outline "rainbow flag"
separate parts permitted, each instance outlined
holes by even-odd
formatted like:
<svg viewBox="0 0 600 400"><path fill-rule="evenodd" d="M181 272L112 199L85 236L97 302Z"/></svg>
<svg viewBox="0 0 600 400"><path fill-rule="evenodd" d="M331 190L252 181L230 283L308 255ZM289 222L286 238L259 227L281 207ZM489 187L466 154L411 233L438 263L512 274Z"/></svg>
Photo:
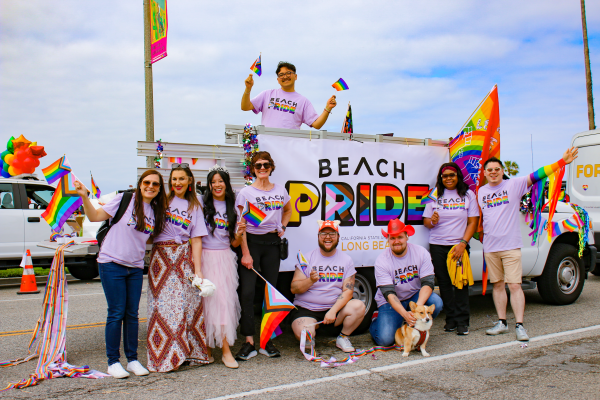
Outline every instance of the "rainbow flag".
<svg viewBox="0 0 600 400"><path fill-rule="evenodd" d="M69 173L62 177L59 184L55 190L52 198L45 211L41 215L55 232L59 232L64 223L71 215L71 214L81 206L83 202L77 193L73 183L77 178L71 173Z"/></svg>
<svg viewBox="0 0 600 400"><path fill-rule="evenodd" d="M433 187L433 188L429 190L426 194L422 196L421 201L421 205L424 205L430 203L436 203L437 205L437 187Z"/></svg>
<svg viewBox="0 0 600 400"><path fill-rule="evenodd" d="M253 204L246 200L246 202L243 210L241 216L247 220L252 226L258 227L266 217L265 213Z"/></svg>
<svg viewBox="0 0 600 400"><path fill-rule="evenodd" d="M261 55L259 55L259 58L257 58L250 68L251 70L259 76L261 76L262 72L261 59Z"/></svg>
<svg viewBox="0 0 600 400"><path fill-rule="evenodd" d="M353 129L352 112L350 103L349 102L347 113L345 118L343 127L341 132L343 133L347 133L351 135L353 134Z"/></svg>
<svg viewBox="0 0 600 400"><path fill-rule="evenodd" d="M101 196L101 192L100 188L96 185L92 175L91 176L91 184L92 192L93 196L97 199Z"/></svg>
<svg viewBox="0 0 600 400"><path fill-rule="evenodd" d="M56 181L65 176L71 172L71 167L65 155L47 167L41 170L43 173L48 183L51 184Z"/></svg>
<svg viewBox="0 0 600 400"><path fill-rule="evenodd" d="M332 83L332 87L338 91L348 90L349 88L345 81L341 78L333 84Z"/></svg>
<svg viewBox="0 0 600 400"><path fill-rule="evenodd" d="M308 262L303 254L302 254L300 250L297 255L297 258L300 266L305 275L308 268Z"/></svg>
<svg viewBox="0 0 600 400"><path fill-rule="evenodd" d="M280 323L295 306L291 303L269 283L265 281L265 297L263 305L263 316L261 324L260 343L260 348L264 349L268 341L281 333L279 326Z"/></svg>
<svg viewBox="0 0 600 400"><path fill-rule="evenodd" d="M483 184L483 172L482 163L490 157L500 157L500 124L498 96L497 86L495 85L466 123L461 129L460 133L449 143L450 155L451 161L456 163L461 168L465 181L474 192Z"/></svg>

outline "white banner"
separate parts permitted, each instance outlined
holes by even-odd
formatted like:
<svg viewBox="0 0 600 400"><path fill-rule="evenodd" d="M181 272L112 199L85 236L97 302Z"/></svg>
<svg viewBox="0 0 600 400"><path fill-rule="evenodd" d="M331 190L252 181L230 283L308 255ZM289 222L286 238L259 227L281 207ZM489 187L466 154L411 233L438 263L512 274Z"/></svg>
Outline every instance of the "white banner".
<svg viewBox="0 0 600 400"><path fill-rule="evenodd" d="M425 207L420 205L421 197L435 182L440 165L448 161L448 149L443 147L421 146L410 146L386 143L362 143L354 141L329 140L323 139L312 140L266 135L260 135L258 139L259 149L270 153L276 166L270 181L285 186L291 198L292 216L285 236L289 241L289 258L281 263L281 271L292 271L297 262L296 255L299 249L305 254L318 247L317 230L317 220L341 220L339 250L346 252L352 257L356 266L373 266L376 258L388 244L380 230L387 229L388 220L396 218L415 227L416 233L411 242L428 247L429 230L422 225L422 214Z"/></svg>

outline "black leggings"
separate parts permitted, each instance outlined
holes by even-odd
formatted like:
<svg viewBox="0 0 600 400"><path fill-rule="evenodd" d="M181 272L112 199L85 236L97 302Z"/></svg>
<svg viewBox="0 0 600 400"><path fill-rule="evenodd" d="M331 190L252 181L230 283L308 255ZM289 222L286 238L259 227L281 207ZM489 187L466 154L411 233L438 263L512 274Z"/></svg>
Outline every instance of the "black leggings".
<svg viewBox="0 0 600 400"><path fill-rule="evenodd" d="M280 249L279 244L281 240L276 233L269 233L261 235L254 235L246 232L248 246L253 262L254 269L258 271L270 284L276 287L280 263ZM254 303L256 280L261 278L255 272L240 264L238 267L239 277L239 294L241 307L240 330L241 335L246 336L253 336L255 332L254 309Z"/></svg>
<svg viewBox="0 0 600 400"><path fill-rule="evenodd" d="M444 306L444 310L446 314L446 322L454 321L458 325L469 325L470 312L469 297L469 290L467 284L461 289L456 288L452 283L448 272L447 261L447 257L450 250L453 246L430 244L430 250L435 274ZM469 252L470 248L468 245L466 251Z"/></svg>

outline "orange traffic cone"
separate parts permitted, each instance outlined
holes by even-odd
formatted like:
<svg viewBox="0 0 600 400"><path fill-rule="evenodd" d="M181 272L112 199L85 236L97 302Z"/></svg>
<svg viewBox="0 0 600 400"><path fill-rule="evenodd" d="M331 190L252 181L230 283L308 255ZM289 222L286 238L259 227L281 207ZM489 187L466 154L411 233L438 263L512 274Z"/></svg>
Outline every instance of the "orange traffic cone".
<svg viewBox="0 0 600 400"><path fill-rule="evenodd" d="M30 250L27 250L27 254L23 258L22 265L25 264L23 267L23 273L22 277L20 291L16 294L36 294L41 292L37 289L37 285L31 257Z"/></svg>

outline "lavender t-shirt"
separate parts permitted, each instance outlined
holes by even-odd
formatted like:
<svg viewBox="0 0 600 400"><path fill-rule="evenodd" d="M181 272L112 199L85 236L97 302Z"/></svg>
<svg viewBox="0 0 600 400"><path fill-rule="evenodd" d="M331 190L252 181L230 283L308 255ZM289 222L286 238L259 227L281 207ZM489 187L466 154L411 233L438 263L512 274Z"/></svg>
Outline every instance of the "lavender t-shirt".
<svg viewBox="0 0 600 400"><path fill-rule="evenodd" d="M487 184L479 189L478 196L478 200L482 210L484 239L483 240L483 251L487 253L518 249L522 248L522 241L520 229L519 215L520 203L522 197L528 190L527 181L528 177L520 177L507 180L503 180L499 185L493 187Z"/></svg>
<svg viewBox="0 0 600 400"><path fill-rule="evenodd" d="M259 190L252 186L247 186L240 191L236 199L236 207L239 211L239 205L243 208L247 200L265 213L267 215L257 228L248 222L247 223L246 231L252 234L260 235L277 230L282 224L283 209L290 199L289 195L284 187L278 184L274 184L274 187L269 191Z"/></svg>
<svg viewBox="0 0 600 400"><path fill-rule="evenodd" d="M314 267L319 274L319 280L312 285L305 293L295 295L294 304L301 307L314 311L321 311L328 310L336 303L338 296L343 292L343 281L348 278L356 274L356 272L352 258L340 251L336 251L332 256L326 257L321 254L320 249L315 249L307 255L308 267L304 273L307 278ZM301 270L300 266L296 264L296 268Z"/></svg>
<svg viewBox="0 0 600 400"><path fill-rule="evenodd" d="M144 268L144 258L147 240L153 232L155 224L154 213L151 206L143 201L145 220L145 230L142 232L136 230L137 219L134 211L135 193L132 197L128 207L123 216L108 232L102 244L97 260L98 263L107 263L112 262L129 267ZM123 195L122 192L101 208L112 217L115 215L119 207Z"/></svg>
<svg viewBox="0 0 600 400"><path fill-rule="evenodd" d="M393 254L390 247L377 257L374 268L375 272L376 284L378 287L386 285L394 285L396 294L400 301L407 300L421 290L421 282L419 278L434 275L434 270L430 255L425 248L418 245L407 243L407 251L403 257L398 257ZM375 299L379 308L388 302L378 288Z"/></svg>
<svg viewBox="0 0 600 400"><path fill-rule="evenodd" d="M469 189L464 197L459 196L457 190L449 190L445 189L443 197L438 197L437 209L435 209L433 203L428 203L425 208L423 215L424 218L430 218L436 210L439 215L439 222L430 231L429 243L440 245L456 245L463 238L467 225L467 217L479 217L479 211L475 194Z"/></svg>
<svg viewBox="0 0 600 400"><path fill-rule="evenodd" d="M254 110L255 115L262 111L261 124L267 127L293 129L300 129L302 123L311 126L319 116L308 99L296 92L286 92L281 89L273 89L263 91L251 100Z"/></svg>
<svg viewBox="0 0 600 400"><path fill-rule="evenodd" d="M229 224L226 212L226 202L213 199L215 210L214 220L216 225L214 232L211 234L212 227L205 221L208 234L202 238L203 249L212 249L221 250L230 248L230 240L228 228Z"/></svg>
<svg viewBox="0 0 600 400"><path fill-rule="evenodd" d="M166 214L164 228L162 233L154 239L154 243L166 241L174 241L181 244L186 242L191 238L206 236L208 233L205 226L202 208L198 207L188 212L189 201L175 196L171 201L167 209Z"/></svg>

